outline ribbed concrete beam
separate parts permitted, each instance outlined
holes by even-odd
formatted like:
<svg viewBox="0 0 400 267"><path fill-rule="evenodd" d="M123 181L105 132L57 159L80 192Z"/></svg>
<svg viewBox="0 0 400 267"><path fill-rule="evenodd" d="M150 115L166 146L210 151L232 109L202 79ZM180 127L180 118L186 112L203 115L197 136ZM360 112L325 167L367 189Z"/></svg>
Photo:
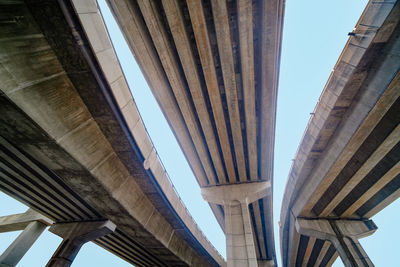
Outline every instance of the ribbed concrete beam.
<svg viewBox="0 0 400 267"><path fill-rule="evenodd" d="M343 262L346 267L374 266L359 242L358 239L372 234L376 231L377 227L372 220L365 221L355 220L336 220L314 219L304 219L296 218L296 229L300 234L314 238L330 241L335 247Z"/></svg>
<svg viewBox="0 0 400 267"><path fill-rule="evenodd" d="M337 256L334 252L333 246L319 243L312 246L311 239L297 233L295 227L295 217L308 218L363 219L370 218L397 198L400 194L395 193L399 186L399 167L398 160L400 107L399 88L399 51L400 43L398 38L400 7L399 2L382 2L370 1L357 24L329 78L304 134L290 172L284 195L281 213L281 243L284 266L309 263L325 265L334 260ZM366 29L373 29L367 36L363 35ZM310 258L306 260L312 248Z"/></svg>
<svg viewBox="0 0 400 267"><path fill-rule="evenodd" d="M46 266L49 267L63 267L70 266L81 248L85 243L96 239L111 233L115 231L116 225L109 220L103 221L78 222L68 223L63 223L55 224L50 227L49 231L63 238L62 242Z"/></svg>
<svg viewBox="0 0 400 267"><path fill-rule="evenodd" d="M137 266L215 265L214 257L221 266L225 262L204 236L175 192L157 156L138 113L113 49L96 2L90 0L68 1L39 2L35 1L9 1L3 6L7 11L4 17L19 16L26 19L23 25L31 25L23 30L17 27L21 24L7 24L7 30L3 31L0 55L0 80L4 82L0 94L0 153L2 173L0 180L0 189L42 212L58 222L90 220L108 218L117 224L119 232L103 238L102 245L117 255ZM122 249L120 243L129 248L128 252Z"/></svg>

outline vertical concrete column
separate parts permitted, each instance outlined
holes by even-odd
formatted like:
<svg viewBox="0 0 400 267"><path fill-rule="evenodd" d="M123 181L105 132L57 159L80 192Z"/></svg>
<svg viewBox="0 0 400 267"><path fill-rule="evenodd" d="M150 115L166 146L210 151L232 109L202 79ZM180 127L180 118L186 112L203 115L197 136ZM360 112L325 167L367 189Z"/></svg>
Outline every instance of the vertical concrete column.
<svg viewBox="0 0 400 267"><path fill-rule="evenodd" d="M330 225L335 233L336 237L334 245L343 261L346 266L374 266L374 265L357 239L370 235L375 232L377 228L375 224L371 220L367 221L354 221L334 220L329 221Z"/></svg>
<svg viewBox="0 0 400 267"><path fill-rule="evenodd" d="M236 200L224 205L225 215L225 234L226 234L228 266L257 266L257 262L253 238L253 234L251 226L249 223L250 218L248 206ZM229 259L233 259L231 265Z"/></svg>
<svg viewBox="0 0 400 267"><path fill-rule="evenodd" d="M0 266L16 266L17 264L22 258L46 228L48 226L38 221L32 221L28 225L23 231L13 242L4 252L0 257Z"/></svg>
<svg viewBox="0 0 400 267"><path fill-rule="evenodd" d="M250 203L268 195L270 188L270 182L254 182L256 183L251 183L227 185L222 185L202 188L202 195L205 200L212 203L223 205L225 213L225 228L227 255L227 267L239 266L244 267L249 266L258 266L256 255L253 233L249 208Z"/></svg>
<svg viewBox="0 0 400 267"><path fill-rule="evenodd" d="M244 235L246 244L246 248L249 266L257 266L257 262L256 251L253 232L249 208L249 204L250 204L248 201L244 202L245 201L241 202L241 207L243 223Z"/></svg>
<svg viewBox="0 0 400 267"><path fill-rule="evenodd" d="M343 220L307 219L301 219L297 218L296 223L296 229L300 234L313 237L324 240L329 240L335 247L345 266L350 267L368 266L369 267L374 265L359 242L359 238L365 237L371 235L376 231L377 227L372 220L365 221L357 220Z"/></svg>
<svg viewBox="0 0 400 267"><path fill-rule="evenodd" d="M46 228L47 226L52 224L52 221L43 216L31 209L24 213L7 216L0 217L0 233L13 231L24 230L3 253L0 257L0 266L16 266L33 244Z"/></svg>
<svg viewBox="0 0 400 267"><path fill-rule="evenodd" d="M46 266L59 267L70 266L81 248L86 242L96 239L102 236L106 235L115 231L116 226L111 221L108 220L104 221L77 222L69 223L63 223L55 224L48 230L63 238L62 242L55 252L50 260Z"/></svg>

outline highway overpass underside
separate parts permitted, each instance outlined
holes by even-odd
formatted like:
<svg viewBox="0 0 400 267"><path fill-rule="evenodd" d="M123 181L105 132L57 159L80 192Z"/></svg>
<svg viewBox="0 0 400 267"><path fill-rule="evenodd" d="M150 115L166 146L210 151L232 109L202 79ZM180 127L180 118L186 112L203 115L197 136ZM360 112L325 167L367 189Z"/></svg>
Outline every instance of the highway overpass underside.
<svg viewBox="0 0 400 267"><path fill-rule="evenodd" d="M399 197L400 185L400 22L400 3L396 1L370 1L353 31L327 83L309 122L299 147L288 178L281 211L281 247L284 266L330 266L339 255L345 266L374 266L357 239L373 234L377 228L371 218Z"/></svg>
<svg viewBox="0 0 400 267"><path fill-rule="evenodd" d="M65 228L78 226L85 222L96 228L96 222L108 220L115 224L114 228L107 224L107 231L91 235L94 242L127 261L137 266L224 266L225 262L200 231L174 190L143 125L117 60L95 1L0 1L0 190L22 202L53 221L52 231L61 235L66 240ZM55 253L54 261L60 260L56 256L63 251ZM67 240L62 245L69 246Z"/></svg>
<svg viewBox="0 0 400 267"><path fill-rule="evenodd" d="M250 1L246 0L230 1L209 0L205 1L190 0L186 1L170 0L155 1L141 0L136 1L124 0L120 1L108 0L111 9L127 41L175 135L202 189L203 196L210 205L227 238L227 262L239 266L276 265L272 215L272 180L276 103L283 19L284 0Z"/></svg>

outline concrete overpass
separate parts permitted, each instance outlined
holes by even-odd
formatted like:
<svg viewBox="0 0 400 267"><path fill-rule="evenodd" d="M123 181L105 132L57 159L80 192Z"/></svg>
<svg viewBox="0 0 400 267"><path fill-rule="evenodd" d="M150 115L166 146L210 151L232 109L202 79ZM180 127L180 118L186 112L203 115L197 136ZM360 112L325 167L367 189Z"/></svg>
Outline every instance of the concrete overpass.
<svg viewBox="0 0 400 267"><path fill-rule="evenodd" d="M51 231L61 236L64 240L47 266L69 266L83 244L91 240L130 263L139 266L225 266L225 261L203 235L175 191L160 161L148 135L129 90L110 41L95 0L57 1L7 1L0 2L0 190L31 207L27 213L0 218L0 232L19 229L24 231L0 258L0 264L14 265L48 224Z"/></svg>
<svg viewBox="0 0 400 267"><path fill-rule="evenodd" d="M329 79L313 112L298 149L290 171L283 199L280 221L280 231L283 266L330 266L339 255L345 266L374 266L357 239L374 233L377 228L371 218L399 197L400 187L400 72L400 1L370 1L354 29L349 35L349 39Z"/></svg>
<svg viewBox="0 0 400 267"><path fill-rule="evenodd" d="M276 101L279 69L284 0L248 1L198 1L194 0L182 1L173 0L153 1L108 0L114 15L159 104L176 136L202 190L203 197L210 205L226 235L228 266L263 266L276 265L272 215L272 180Z"/></svg>

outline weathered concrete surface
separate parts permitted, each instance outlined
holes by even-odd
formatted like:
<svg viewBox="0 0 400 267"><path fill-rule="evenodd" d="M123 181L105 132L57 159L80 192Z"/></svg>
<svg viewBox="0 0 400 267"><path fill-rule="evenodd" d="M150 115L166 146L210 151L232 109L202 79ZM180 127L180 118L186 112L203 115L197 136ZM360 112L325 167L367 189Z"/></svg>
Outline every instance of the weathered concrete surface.
<svg viewBox="0 0 400 267"><path fill-rule="evenodd" d="M327 83L311 118L299 147L288 178L281 211L281 247L284 266L315 264L330 265L336 257L333 246L326 245L321 239L307 237L298 233L295 228L296 218L325 219L367 219L393 201L399 186L399 159L400 87L400 45L399 32L400 4L396 2L378 2L370 1L352 33Z"/></svg>
<svg viewBox="0 0 400 267"><path fill-rule="evenodd" d="M29 209L24 213L0 217L0 233L14 231L23 230L21 234L20 234L0 256L0 267L7 267L16 266L29 249L41 234L45 230L47 226L51 225L53 222L44 216L31 209Z"/></svg>
<svg viewBox="0 0 400 267"><path fill-rule="evenodd" d="M146 0L132 1L119 1L109 0L108 2L115 17L162 110L167 118L201 187L272 180L273 151L278 73L280 54L284 1L209 1L211 2L164 0L159 2ZM266 261L275 259L272 216L272 193L250 205L251 223L257 242L256 254L258 259ZM210 205L222 228L224 228L224 207L214 204Z"/></svg>
<svg viewBox="0 0 400 267"><path fill-rule="evenodd" d="M300 234L313 237L322 240L329 240L335 247L343 262L346 267L370 266L374 266L366 253L358 241L358 239L369 236L374 233L377 229L376 225L374 224L372 220L365 221L345 220L333 220L315 219L307 220L298 218L296 221L296 229Z"/></svg>
<svg viewBox="0 0 400 267"><path fill-rule="evenodd" d="M224 261L202 234L171 186L152 146L132 99L126 101L127 88L113 50L108 47L104 24L100 23L98 14L86 14L85 9L97 8L95 1L81 2L75 7L82 12L77 15L69 2L29 2L25 5L19 2L3 4L1 16L12 21L16 17L23 18L22 22L10 23L1 34L1 55L0 76L3 83L0 95L1 106L0 141L1 171L0 188L58 222L89 220L109 218L118 226L113 234L95 241L100 245L137 266L192 265L200 266L223 265ZM95 30L88 30L94 40L91 48L81 27L80 21L87 19L87 28L92 26Z"/></svg>
<svg viewBox="0 0 400 267"><path fill-rule="evenodd" d="M0 217L0 233L22 230L26 228L31 222L38 221L47 226L49 226L53 223L51 220L37 212L31 209L28 209L25 213L9 215Z"/></svg>
<svg viewBox="0 0 400 267"><path fill-rule="evenodd" d="M265 197L270 193L271 185L270 181L258 182L239 184L222 185L202 188L201 193L205 201L218 204L224 206L225 216L225 225L227 264L228 267L239 266L259 266L256 255L256 244L250 215L249 204Z"/></svg>
<svg viewBox="0 0 400 267"><path fill-rule="evenodd" d="M116 228L115 224L108 220L104 221L77 222L65 223L58 223L54 224L50 227L49 231L63 238L63 240L49 261L46 266L49 267L67 267L71 265L82 246L86 243L94 240L114 232Z"/></svg>
<svg viewBox="0 0 400 267"><path fill-rule="evenodd" d="M100 13L100 11L95 3L90 4L90 13L88 10L88 5L81 6L83 1L75 1L74 6L86 34L92 47L109 84L112 92L115 98L129 129L133 135L137 145L144 159L143 165L146 170L155 178L156 182L161 189L167 200L188 229L193 236L220 265L224 265L224 260L203 234L191 216L189 212L177 194L174 187L171 182L165 169L161 162L153 145L148 135L124 76L114 53L110 46L110 40ZM157 203L164 201L161 197L155 198L152 190L148 190L151 199ZM141 181L140 185L145 188L150 187L147 181L144 185ZM103 55L107 49L110 58L104 58ZM158 205L156 209L164 210L163 206ZM161 213L165 216L171 216L165 213ZM103 44L98 48L99 42ZM197 245L195 241L192 245ZM203 249L199 246L197 249Z"/></svg>
<svg viewBox="0 0 400 267"><path fill-rule="evenodd" d="M0 257L0 267L7 267L16 266L18 263L46 228L48 226L38 221L31 221L25 228L22 232L3 253Z"/></svg>
<svg viewBox="0 0 400 267"><path fill-rule="evenodd" d="M239 201L240 203L244 203L249 204L267 196L271 191L271 185L270 181L266 181L260 182L238 184L222 185L220 186L204 187L201 189L201 193L204 200L208 202L215 203L222 205L228 204L234 201Z"/></svg>

